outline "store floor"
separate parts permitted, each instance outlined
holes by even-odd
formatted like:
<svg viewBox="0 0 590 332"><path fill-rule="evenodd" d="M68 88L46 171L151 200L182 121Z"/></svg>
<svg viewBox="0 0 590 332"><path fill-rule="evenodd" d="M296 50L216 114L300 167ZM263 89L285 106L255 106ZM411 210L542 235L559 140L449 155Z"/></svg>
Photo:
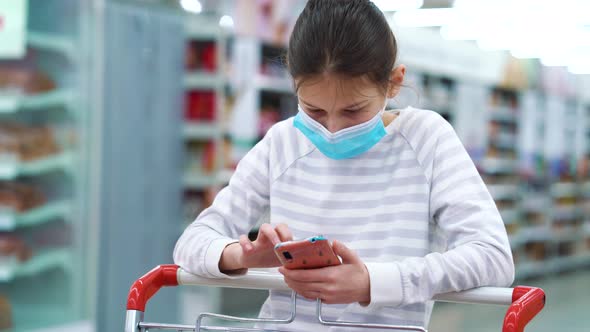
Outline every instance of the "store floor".
<svg viewBox="0 0 590 332"><path fill-rule="evenodd" d="M529 280L519 283L543 288L547 295L547 302L545 307L525 331L530 332L553 332L557 331L572 332L585 332L590 331L590 269L586 268L585 270L538 279ZM436 304L432 317L429 332L500 332L502 323L506 308L499 306L477 306L450 304Z"/></svg>

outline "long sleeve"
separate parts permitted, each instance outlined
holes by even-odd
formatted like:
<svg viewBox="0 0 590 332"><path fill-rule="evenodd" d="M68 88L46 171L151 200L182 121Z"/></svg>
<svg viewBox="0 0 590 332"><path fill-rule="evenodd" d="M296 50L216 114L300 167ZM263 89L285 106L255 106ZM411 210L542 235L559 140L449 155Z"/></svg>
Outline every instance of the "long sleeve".
<svg viewBox="0 0 590 332"><path fill-rule="evenodd" d="M443 234L447 244L447 249L444 253L434 252L422 257L409 258L396 262L367 264L371 282L371 306L389 305L400 306L428 301L435 295L443 293L464 290L482 286L509 286L514 280L514 266L508 238L500 215L493 200L469 156L451 126L438 115L429 115L427 119L416 119L422 123L421 130L416 130L414 142L422 142L415 149L419 161L423 166L430 185L430 219ZM423 125L427 121L431 125Z"/></svg>
<svg viewBox="0 0 590 332"><path fill-rule="evenodd" d="M218 278L228 277L220 271L218 266L221 255L225 247L232 242L236 242L239 235L247 233L255 224L266 210L269 204L269 189L270 185L269 164L269 155L271 130L239 163L228 185L218 193L212 205L201 213L193 223L189 225L177 242L174 251L174 262L189 272L205 277Z"/></svg>

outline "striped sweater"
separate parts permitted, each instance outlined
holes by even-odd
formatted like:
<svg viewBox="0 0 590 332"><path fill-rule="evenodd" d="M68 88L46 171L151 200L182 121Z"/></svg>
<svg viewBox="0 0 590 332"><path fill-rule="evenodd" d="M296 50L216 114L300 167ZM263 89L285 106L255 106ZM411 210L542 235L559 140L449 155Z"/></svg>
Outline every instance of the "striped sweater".
<svg viewBox="0 0 590 332"><path fill-rule="evenodd" d="M480 286L509 286L515 277L511 251L502 219L485 185L452 127L438 113L409 107L400 111L398 117L386 127L387 135L367 152L351 159L335 160L327 158L303 135L293 126L293 118L277 123L267 134L240 162L228 186L219 193L212 206L202 212L179 239L174 252L174 261L191 273L212 278L229 277L219 271L218 264L223 248L249 230L268 209L271 223L287 223L297 240L318 234L343 242L358 253L369 271L371 303L365 307L357 304L325 306L324 314L327 318L365 322L427 326L432 308L431 298L436 294L467 289ZM299 298L297 320L290 325L277 327L286 331L343 331L343 328L329 328L317 325L315 318L315 302ZM286 317L289 310L289 293L272 292L260 312L263 317Z"/></svg>

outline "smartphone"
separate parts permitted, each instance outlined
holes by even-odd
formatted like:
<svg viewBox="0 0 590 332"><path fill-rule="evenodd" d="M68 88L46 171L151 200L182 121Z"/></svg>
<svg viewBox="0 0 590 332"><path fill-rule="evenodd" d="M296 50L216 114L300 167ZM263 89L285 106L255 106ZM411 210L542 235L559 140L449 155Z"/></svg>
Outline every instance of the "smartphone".
<svg viewBox="0 0 590 332"><path fill-rule="evenodd" d="M337 265L341 264L340 260L334 252L330 243L326 238L320 235L301 240L283 242L276 245L274 249L276 255L285 268L292 269L311 269Z"/></svg>

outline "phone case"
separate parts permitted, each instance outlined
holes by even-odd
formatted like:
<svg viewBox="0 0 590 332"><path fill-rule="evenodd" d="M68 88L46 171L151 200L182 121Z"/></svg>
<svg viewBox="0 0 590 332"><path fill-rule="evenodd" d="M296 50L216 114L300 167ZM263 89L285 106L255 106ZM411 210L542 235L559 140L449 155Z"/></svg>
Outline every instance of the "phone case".
<svg viewBox="0 0 590 332"><path fill-rule="evenodd" d="M277 244L274 249L275 253L283 266L289 269L311 269L337 265L341 264L340 260L334 252L330 243L327 239L322 236L315 236L307 239L296 241L290 241Z"/></svg>

